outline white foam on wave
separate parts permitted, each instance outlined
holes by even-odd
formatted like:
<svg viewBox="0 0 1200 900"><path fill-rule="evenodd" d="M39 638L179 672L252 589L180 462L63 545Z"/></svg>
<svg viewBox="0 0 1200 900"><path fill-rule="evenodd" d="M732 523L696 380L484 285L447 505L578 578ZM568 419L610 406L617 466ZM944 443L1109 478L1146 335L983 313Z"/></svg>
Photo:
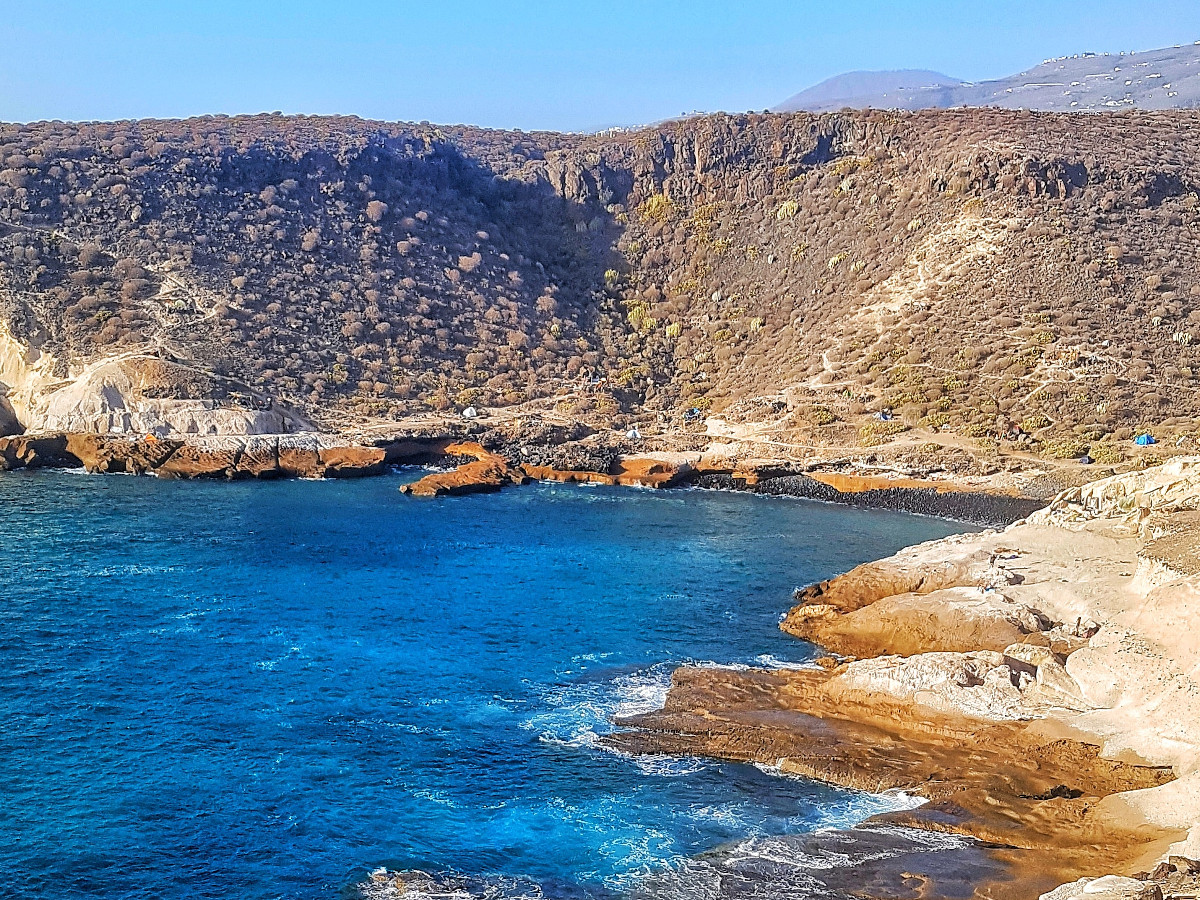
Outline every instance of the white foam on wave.
<svg viewBox="0 0 1200 900"><path fill-rule="evenodd" d="M578 664L589 662L599 662L611 658L614 654L611 652L592 652L590 653L578 654L572 657L572 662Z"/></svg>
<svg viewBox="0 0 1200 900"><path fill-rule="evenodd" d="M920 850L937 851L960 849L977 844L974 838L958 834L933 831L897 825L872 825L871 830L880 833L902 836Z"/></svg>
<svg viewBox="0 0 1200 900"><path fill-rule="evenodd" d="M279 664L295 658L304 658L303 648L300 646L290 646L284 653L276 657L259 661L254 664L255 669L262 671L274 671Z"/></svg>
<svg viewBox="0 0 1200 900"><path fill-rule="evenodd" d="M821 809L815 820L810 820L813 832L844 829L860 824L873 816L918 808L927 802L926 798L897 789L877 793L857 792L850 793L843 802ZM808 782L812 780L803 776L783 771L779 764L767 764L754 761L753 766L768 775Z"/></svg>
<svg viewBox="0 0 1200 900"><path fill-rule="evenodd" d="M348 725L370 730L385 729L420 735L444 734L449 733L449 729L445 727L430 727L417 725L409 722L387 720L380 718L351 719Z"/></svg>
<svg viewBox="0 0 1200 900"><path fill-rule="evenodd" d="M845 895L848 876L833 873L873 862L895 859L909 853L933 853L958 850L973 843L968 838L901 827L874 827L828 835L824 840L818 835L751 836L705 854L687 859L669 869L632 882L628 897L634 900L715 900L732 894L745 900L823 900L831 895Z"/></svg>
<svg viewBox="0 0 1200 900"><path fill-rule="evenodd" d="M150 566L133 564L115 565L105 566L87 573L91 577L120 577L130 575L158 575L182 571L182 567L173 565L161 566ZM173 618L183 618L190 615L195 615L199 613L185 613Z"/></svg>
<svg viewBox="0 0 1200 900"><path fill-rule="evenodd" d="M754 665L759 668L776 669L815 669L820 668L816 663L809 660L801 662L783 660L771 654L762 654L754 658Z"/></svg>
<svg viewBox="0 0 1200 900"><path fill-rule="evenodd" d="M899 812L916 808L927 802L924 798L898 790L879 793L854 793L844 802L832 807L823 808L814 823L814 831L845 829L860 824L874 816L889 813Z"/></svg>
<svg viewBox="0 0 1200 900"><path fill-rule="evenodd" d="M166 634L184 634L198 631L206 624L208 615L227 612L234 608L230 605L221 603L220 598L214 598L212 605L204 605L168 616L158 625L148 629L149 633L157 635ZM147 567L146 571L135 573L139 574L181 571L181 567L169 566L156 568Z"/></svg>
<svg viewBox="0 0 1200 900"><path fill-rule="evenodd" d="M806 853L798 850L794 842L782 836L754 836L736 843L728 857L728 864L735 865L749 861L762 861L807 871L820 871L846 867L869 857L865 855L853 856L849 853L825 851L820 853Z"/></svg>
<svg viewBox="0 0 1200 900"><path fill-rule="evenodd" d="M605 681L581 681L553 687L543 694L542 701L548 708L529 717L523 724L525 728L536 731L544 741L580 747L592 747L597 745L599 737L612 732L614 719L647 713L661 708L665 702L670 688L673 665L661 664L647 669L626 673Z"/></svg>
<svg viewBox="0 0 1200 900"><path fill-rule="evenodd" d="M756 816L746 803L726 803L703 806L693 806L688 809L688 817L693 819L710 821L730 830L748 831L754 829Z"/></svg>
<svg viewBox="0 0 1200 900"><path fill-rule="evenodd" d="M416 871L394 872L381 868L372 872L369 878L357 885L358 893L363 900L544 900L541 886L529 878L505 876L463 876L452 873L428 873Z"/></svg>
<svg viewBox="0 0 1200 900"><path fill-rule="evenodd" d="M632 755L605 745L600 739L616 730L614 720L660 710L667 700L675 664L663 663L647 669L623 674L606 681L582 681L556 687L544 693L542 700L549 707L527 718L522 727L538 732L539 740L545 743L604 751L627 759L649 777L679 777L695 774L712 764L699 758L664 755Z"/></svg>
<svg viewBox="0 0 1200 900"><path fill-rule="evenodd" d="M657 754L633 756L623 753L619 754L628 757L644 773L651 776L668 777L677 777L695 774L707 768L712 764L708 761L697 757L681 757Z"/></svg>
<svg viewBox="0 0 1200 900"><path fill-rule="evenodd" d="M450 798L445 791L423 788L410 788L404 787L405 792L416 799L427 801L435 804L452 808L460 808L461 804Z"/></svg>
<svg viewBox="0 0 1200 900"><path fill-rule="evenodd" d="M869 833L890 835L896 838L895 842L872 851L860 846L853 846L850 852L823 847L817 852L805 852L797 848L795 840L786 836L752 837L736 843L728 857L728 862L733 865L750 861L763 861L810 871L831 870L859 865L865 862L893 858L905 852L939 852L964 848L972 843L970 839L959 835L933 832L899 826L871 826Z"/></svg>

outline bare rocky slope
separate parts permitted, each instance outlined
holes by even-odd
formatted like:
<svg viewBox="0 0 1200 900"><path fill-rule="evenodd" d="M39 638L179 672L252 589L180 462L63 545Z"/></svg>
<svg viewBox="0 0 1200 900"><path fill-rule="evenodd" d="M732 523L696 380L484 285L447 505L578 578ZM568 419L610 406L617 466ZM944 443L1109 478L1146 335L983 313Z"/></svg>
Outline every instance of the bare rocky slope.
<svg viewBox="0 0 1200 900"><path fill-rule="evenodd" d="M695 408L739 436L758 428L771 440L803 445L875 445L932 433L984 446L1014 434L1043 455L1120 459L1141 429L1194 446L1200 403L1199 161L1193 152L1200 113L1169 112L1077 117L979 109L928 112L707 116L617 135L583 136L391 124L350 119L270 116L97 124L0 125L0 372L8 430L232 434L397 427L432 413L530 408L607 427L695 430Z"/></svg>

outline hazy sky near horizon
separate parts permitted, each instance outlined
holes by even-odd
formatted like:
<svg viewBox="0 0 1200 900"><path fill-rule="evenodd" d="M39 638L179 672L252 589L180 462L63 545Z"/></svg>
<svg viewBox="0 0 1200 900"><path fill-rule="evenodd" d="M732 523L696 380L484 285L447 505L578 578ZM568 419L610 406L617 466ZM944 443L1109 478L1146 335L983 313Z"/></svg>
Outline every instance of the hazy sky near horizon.
<svg viewBox="0 0 1200 900"><path fill-rule="evenodd" d="M333 3L308 0L56 0L54 4L0 0L0 120L141 118L270 111L355 114L371 118L572 130L649 122L691 111L764 109L834 74L855 69L929 68L972 81L1012 74L1049 57L1087 51L1143 50L1200 40L1200 4L1194 0L1158 0L1151 11L1135 0L913 0L887 3L874 0L723 0L611 0L578 2L459 0L342 0Z"/></svg>

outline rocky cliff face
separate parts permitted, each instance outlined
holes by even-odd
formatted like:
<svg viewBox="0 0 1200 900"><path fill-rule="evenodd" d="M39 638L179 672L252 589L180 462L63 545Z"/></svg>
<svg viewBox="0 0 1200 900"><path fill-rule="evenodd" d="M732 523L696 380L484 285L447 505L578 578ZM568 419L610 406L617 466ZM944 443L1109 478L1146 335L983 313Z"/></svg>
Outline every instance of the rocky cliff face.
<svg viewBox="0 0 1200 900"><path fill-rule="evenodd" d="M104 356L56 378L56 358L30 348L0 331L0 382L5 392L0 410L0 435L31 433L131 434L164 436L281 434L316 430L301 417L252 390L183 365L136 352Z"/></svg>
<svg viewBox="0 0 1200 900"><path fill-rule="evenodd" d="M11 411L27 427L245 431L351 421L396 421L422 412L545 401L564 414L609 424L660 413L670 419L692 407L785 424L798 440L885 443L907 427L958 431L970 439L988 438L1017 422L1052 452L1070 453L1148 426L1194 428L1200 371L1200 273L1196 266L1199 166L1190 150L1200 116L1186 112L1079 118L990 110L708 116L632 133L587 136L452 129L335 119L270 117L83 125L0 126L0 310L9 336L3 369ZM160 397L153 362L195 373L196 396ZM223 401L220 414L193 405L223 391L272 399L274 414ZM897 414L891 424L876 425L868 414L886 408Z"/></svg>

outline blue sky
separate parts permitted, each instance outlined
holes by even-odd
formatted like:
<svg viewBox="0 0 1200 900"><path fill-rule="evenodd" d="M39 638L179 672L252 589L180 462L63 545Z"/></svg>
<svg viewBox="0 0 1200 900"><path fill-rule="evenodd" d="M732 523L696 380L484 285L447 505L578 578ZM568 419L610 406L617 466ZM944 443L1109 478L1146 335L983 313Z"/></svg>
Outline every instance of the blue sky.
<svg viewBox="0 0 1200 900"><path fill-rule="evenodd" d="M355 114L374 118L572 130L648 122L690 111L763 109L833 74L852 69L929 68L973 80L1010 74L1051 56L1083 51L1148 49L1200 40L1200 2L1185 0L1130 0L970 2L915 0L911 2L742 0L529 2L358 0L315 2L311 0L89 0L0 0L0 120L21 121L49 118L82 120L271 111Z"/></svg>

